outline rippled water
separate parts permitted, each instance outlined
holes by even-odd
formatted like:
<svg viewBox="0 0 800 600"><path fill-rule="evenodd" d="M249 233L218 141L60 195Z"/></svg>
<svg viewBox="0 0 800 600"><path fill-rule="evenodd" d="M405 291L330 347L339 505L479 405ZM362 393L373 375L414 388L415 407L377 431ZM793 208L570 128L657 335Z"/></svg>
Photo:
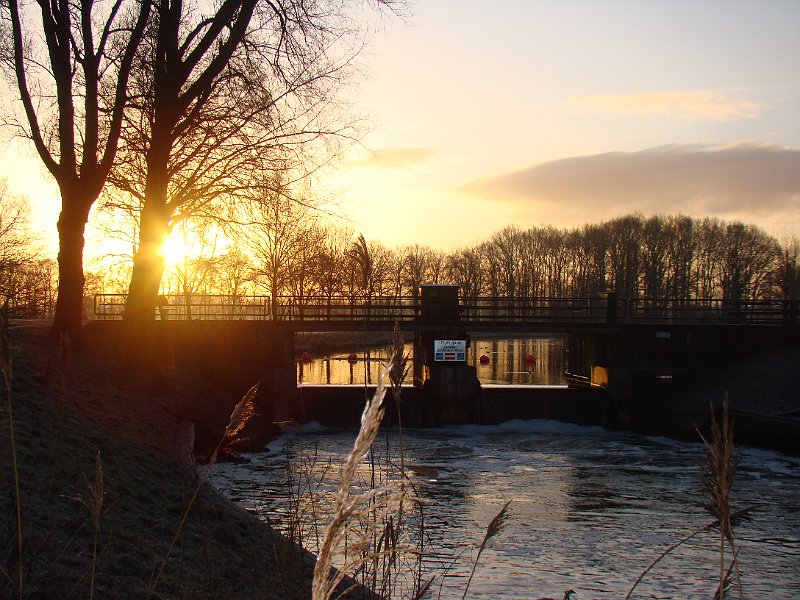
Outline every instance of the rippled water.
<svg viewBox="0 0 800 600"><path fill-rule="evenodd" d="M494 598L561 598L565 590L574 589L578 600L624 597L638 576L663 550L711 521L701 506L698 463L703 453L702 445L543 421L514 421L498 426L471 426L403 432L407 463L435 468L436 478L411 475L424 503L428 550L437 555L426 560L426 569L441 574L446 566L453 563L446 577L439 577L429 597L461 598L474 554L488 523L507 500L512 500L512 513L506 529L493 539L482 555L469 597ZM756 506L752 521L736 526L746 598L800 598L800 462L799 458L766 451L744 449L734 490L734 508ZM251 455L249 464L215 466L214 484L247 507L281 527L286 511L286 460L304 464L316 473L312 490L322 507L334 494L339 461L350 449L356 432L308 429L304 432L283 436L263 453ZM638 586L634 598L712 598L718 571L718 535L707 531L663 559ZM378 447L397 449L397 431L381 432ZM313 535L308 535L307 546L314 550Z"/></svg>

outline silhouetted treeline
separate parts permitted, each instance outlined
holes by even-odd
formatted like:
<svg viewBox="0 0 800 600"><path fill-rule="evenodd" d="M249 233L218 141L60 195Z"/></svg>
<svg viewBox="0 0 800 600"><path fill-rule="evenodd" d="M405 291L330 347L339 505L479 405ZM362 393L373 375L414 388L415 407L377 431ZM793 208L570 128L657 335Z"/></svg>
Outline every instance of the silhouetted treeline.
<svg viewBox="0 0 800 600"><path fill-rule="evenodd" d="M252 249L245 242L224 254L195 257L169 271L161 285L164 294L225 294L234 299L250 294L263 294L273 297L344 299L352 302L379 297L415 297L420 283L458 284L464 297L591 297L601 291L615 291L622 298L646 302L658 299L685 301L721 299L733 302L776 299L800 299L800 246L796 237L780 241L754 226L712 218L696 219L684 216L656 216L647 218L636 214L568 230L549 226L524 229L508 226L484 241L448 253L420 245L392 248L342 229L317 225L312 219L264 220L263 231L254 231L251 221L249 238L259 241Z"/></svg>
<svg viewBox="0 0 800 600"><path fill-rule="evenodd" d="M0 306L6 305L11 316L32 318L52 316L55 307L57 270L55 261L44 256L35 237L30 231L29 221L30 209L27 199L9 194L5 179L0 179Z"/></svg>

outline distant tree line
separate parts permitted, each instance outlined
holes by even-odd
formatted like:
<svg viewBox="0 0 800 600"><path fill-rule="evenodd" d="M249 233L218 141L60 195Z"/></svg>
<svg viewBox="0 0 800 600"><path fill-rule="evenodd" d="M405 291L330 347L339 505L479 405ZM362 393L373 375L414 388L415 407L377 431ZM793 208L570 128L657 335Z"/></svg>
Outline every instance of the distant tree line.
<svg viewBox="0 0 800 600"><path fill-rule="evenodd" d="M621 298L654 303L663 299L688 302L713 299L735 302L778 299L800 300L800 244L796 237L778 240L755 226L712 218L696 219L684 216L655 216L647 218L636 214L570 229L547 226L526 229L510 226L495 233L486 240L448 253L418 244L393 248L355 235L351 229L319 222L313 210L275 195L273 204L262 202L256 208L272 212L249 215L250 221L229 227L226 234L239 241L219 251L219 230L198 225L192 230L195 254L166 271L160 292L185 296L188 304L195 295L224 294L235 300L259 293L273 298L271 309L276 315L281 296L353 303L379 298L416 297L420 283L458 284L463 297L534 298L591 297L604 290L618 293ZM105 287L122 291L125 282L105 281Z"/></svg>
<svg viewBox="0 0 800 600"><path fill-rule="evenodd" d="M30 230L29 221L30 208L26 198L9 195L6 180L0 180L0 305L7 307L11 316L27 318L51 317L54 311L57 291L57 267L55 261L45 255L36 238Z"/></svg>

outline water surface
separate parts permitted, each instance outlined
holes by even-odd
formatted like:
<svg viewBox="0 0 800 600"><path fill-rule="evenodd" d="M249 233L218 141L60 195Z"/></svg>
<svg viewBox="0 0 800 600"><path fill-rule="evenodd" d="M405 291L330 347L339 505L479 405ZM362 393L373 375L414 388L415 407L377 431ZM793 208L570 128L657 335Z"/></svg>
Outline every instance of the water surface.
<svg viewBox="0 0 800 600"><path fill-rule="evenodd" d="M561 598L565 589L575 589L578 599L623 597L639 575L664 549L710 522L700 493L698 464L704 450L702 445L543 421L514 421L497 426L467 426L404 432L405 462L435 469L436 477L411 475L424 507L428 574L440 575L430 597L460 598L478 545L490 520L508 499L513 512L505 530L492 540L482 555L469 597L494 598ZM746 598L798 598L800 589L800 459L778 453L745 449L734 488L734 508L756 506L752 520L737 527ZM305 466L306 483L300 487L315 498L317 507L330 506L335 491L340 460L348 453L357 432L314 428L281 437L263 453L250 455L251 464L218 466L212 481L234 499L280 528L287 522L286 461ZM711 598L718 575L718 535L708 531L669 555L643 580L634 598ZM378 458L398 451L398 431L379 433ZM317 523L304 533L306 544L313 552L325 518L315 513Z"/></svg>
<svg viewBox="0 0 800 600"><path fill-rule="evenodd" d="M552 385L564 384L565 356L565 340L561 337L533 337L493 338L473 336L467 352L467 364L476 366L478 379L483 384ZM297 360L298 384L375 384L387 357L387 351L380 349L363 349L355 348L349 351L333 353L303 361ZM413 343L405 344L404 351L405 356L413 357Z"/></svg>

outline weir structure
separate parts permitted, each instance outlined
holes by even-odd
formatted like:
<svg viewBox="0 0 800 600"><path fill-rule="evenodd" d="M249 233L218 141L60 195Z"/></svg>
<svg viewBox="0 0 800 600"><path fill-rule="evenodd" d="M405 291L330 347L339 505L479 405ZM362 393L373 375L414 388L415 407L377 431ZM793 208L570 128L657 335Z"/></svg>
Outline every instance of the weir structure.
<svg viewBox="0 0 800 600"><path fill-rule="evenodd" d="M564 421L633 427L649 418L652 403L702 378L708 369L773 348L800 342L800 306L794 301L731 302L722 300L680 301L666 299L645 301L621 299L615 293L603 293L591 298L516 298L464 297L455 285L420 285L414 297L394 298L228 298L221 296L163 297L153 316L152 327L153 353L239 395L260 380L259 412L266 424L292 419L334 425L356 424L369 390L296 385L295 334L299 332L390 331L397 325L414 339L413 386L404 387L400 405L389 404L387 418L413 427L465 423L494 423L513 418L553 418ZM506 387L482 389L474 368L465 362L471 332L514 335L559 334L567 336L569 386L557 389ZM125 337L122 315L124 295L95 295L92 321L86 326L103 335Z"/></svg>

